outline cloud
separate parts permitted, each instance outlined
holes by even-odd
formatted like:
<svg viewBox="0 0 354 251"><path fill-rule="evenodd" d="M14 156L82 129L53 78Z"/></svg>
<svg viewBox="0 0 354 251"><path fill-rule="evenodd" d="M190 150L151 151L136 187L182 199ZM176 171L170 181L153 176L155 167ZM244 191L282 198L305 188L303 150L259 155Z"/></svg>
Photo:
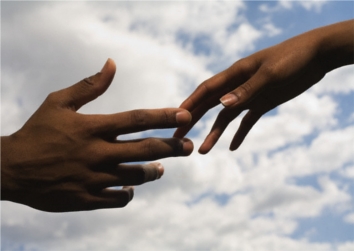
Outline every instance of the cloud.
<svg viewBox="0 0 354 251"><path fill-rule="evenodd" d="M346 243L338 245L338 246L337 250L340 251L349 251L353 249L354 247L354 242L346 242Z"/></svg>
<svg viewBox="0 0 354 251"><path fill-rule="evenodd" d="M291 10L295 8L296 7L301 7L308 11L313 11L318 13L322 11L323 6L329 2L330 1L324 0L312 0L308 1L296 0L295 1L291 0L278 0L275 5L270 6L270 4L261 4L259 8L260 10L264 12L269 13L277 12L285 10Z"/></svg>
<svg viewBox="0 0 354 251"><path fill-rule="evenodd" d="M264 23L264 27L263 25L265 31L269 37L272 37L278 35L282 33L282 30L279 28L274 26L274 24L270 23L266 23L265 25Z"/></svg>
<svg viewBox="0 0 354 251"><path fill-rule="evenodd" d="M354 91L354 77L353 66L349 65L351 66L348 66L342 67L326 74L325 78L321 81L321 84L318 84L313 87L310 91L318 95L331 93L332 94L343 94L347 95Z"/></svg>
<svg viewBox="0 0 354 251"><path fill-rule="evenodd" d="M344 220L349 223L354 224L354 213L350 213L352 214L347 214L349 215L345 216Z"/></svg>
<svg viewBox="0 0 354 251"><path fill-rule="evenodd" d="M340 173L343 177L347 178L354 179L354 165L350 166L349 166L344 169L341 170Z"/></svg>
<svg viewBox="0 0 354 251"><path fill-rule="evenodd" d="M350 222L353 214L348 210L352 199L344 180L341 184L330 175L337 173L347 178L352 178L352 146L354 131L353 125L341 127L336 115L340 106L332 93L352 93L352 72L348 67L330 74L313 89L281 107L275 112L262 118L252 130L239 150L235 152L226 151L241 119L233 121L210 154L204 156L194 153L188 158L172 158L161 160L166 169L163 179L137 187L134 200L124 209L62 214L48 214L12 203L2 202L2 250L238 250L334 250L331 243L318 243L305 239L295 239L290 236L299 226L298 218L319 217L326 208L340 213L343 208ZM280 33L281 25L270 22L270 18L258 17L267 21L261 30L254 27L243 14L246 2L188 2L169 3L121 2L15 3L3 2L2 7L2 115L2 132L10 133L18 129L40 104L49 92L63 88L98 71L108 56L117 62L116 78L107 93L81 110L84 113L110 113L133 109L177 106L201 82L239 58L243 53L255 50L257 40ZM197 148L209 131L220 108L216 108L207 114L190 135ZM318 186L298 184L298 178L313 176ZM338 243L338 250L349 250L354 243ZM333 85L333 80L343 85Z"/></svg>

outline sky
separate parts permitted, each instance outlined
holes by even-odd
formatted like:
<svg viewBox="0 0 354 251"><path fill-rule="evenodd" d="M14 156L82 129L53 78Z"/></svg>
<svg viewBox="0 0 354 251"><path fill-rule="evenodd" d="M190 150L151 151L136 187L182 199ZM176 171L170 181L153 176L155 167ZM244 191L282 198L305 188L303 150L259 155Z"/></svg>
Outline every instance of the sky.
<svg viewBox="0 0 354 251"><path fill-rule="evenodd" d="M229 152L228 147L241 119L237 118L227 129L215 147L206 155L201 155L195 150L190 157L161 159L166 173L160 180L136 187L134 199L124 208L60 214L45 213L25 206L9 202L1 202L1 250L21 251L160 250L204 250L279 251L354 250L354 66L346 66L328 73L323 80L295 99L279 107L262 117L236 152ZM99 71L108 57L116 61L117 69L114 81L105 94L78 111L85 114L112 113L142 108L178 107L199 84L241 58L314 28L354 18L354 2L350 1L208 1L54 2L23 2L1 1L1 135L8 135L18 130L51 92L67 87ZM209 131L221 107L217 106L207 114L188 135L197 149ZM127 137L169 137L174 133L172 129L136 133Z"/></svg>

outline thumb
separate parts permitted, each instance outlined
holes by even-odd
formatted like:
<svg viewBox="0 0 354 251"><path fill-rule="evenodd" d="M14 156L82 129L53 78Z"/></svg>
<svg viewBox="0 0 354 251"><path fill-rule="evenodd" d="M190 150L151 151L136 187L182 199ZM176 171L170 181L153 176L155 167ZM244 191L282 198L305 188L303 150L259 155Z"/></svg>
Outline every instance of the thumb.
<svg viewBox="0 0 354 251"><path fill-rule="evenodd" d="M86 78L75 84L67 88L60 91L62 95L63 99L63 105L71 108L76 111L81 107L104 93L107 89L111 83L114 77L116 69L116 65L112 59L108 59L100 72L90 77Z"/></svg>

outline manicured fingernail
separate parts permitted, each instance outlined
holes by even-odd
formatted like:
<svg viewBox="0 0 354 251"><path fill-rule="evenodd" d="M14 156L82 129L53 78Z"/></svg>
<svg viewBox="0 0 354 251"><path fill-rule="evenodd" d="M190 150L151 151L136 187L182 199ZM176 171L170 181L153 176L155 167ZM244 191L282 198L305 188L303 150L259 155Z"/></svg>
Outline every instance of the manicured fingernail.
<svg viewBox="0 0 354 251"><path fill-rule="evenodd" d="M183 151L185 155L186 156L190 155L192 152L194 148L193 142L191 140L187 139L183 139Z"/></svg>
<svg viewBox="0 0 354 251"><path fill-rule="evenodd" d="M238 97L236 95L229 93L227 94L220 99L220 101L225 107L230 106L234 104L238 101Z"/></svg>
<svg viewBox="0 0 354 251"><path fill-rule="evenodd" d="M192 119L191 114L187 111L181 111L176 114L176 120L178 124L188 124L191 120Z"/></svg>

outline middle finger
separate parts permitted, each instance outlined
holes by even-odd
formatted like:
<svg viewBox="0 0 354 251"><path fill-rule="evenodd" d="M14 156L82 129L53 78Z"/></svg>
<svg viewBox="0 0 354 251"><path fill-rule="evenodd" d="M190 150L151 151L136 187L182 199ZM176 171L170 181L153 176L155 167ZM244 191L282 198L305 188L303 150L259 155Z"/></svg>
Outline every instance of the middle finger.
<svg viewBox="0 0 354 251"><path fill-rule="evenodd" d="M113 143L104 142L105 146L103 146L105 150L104 157L104 161L110 163L123 163L127 162L148 161L169 157L186 156L190 155L193 150L193 145L192 141L186 138L182 139L174 138L147 138L143 139L124 141L116 141Z"/></svg>

